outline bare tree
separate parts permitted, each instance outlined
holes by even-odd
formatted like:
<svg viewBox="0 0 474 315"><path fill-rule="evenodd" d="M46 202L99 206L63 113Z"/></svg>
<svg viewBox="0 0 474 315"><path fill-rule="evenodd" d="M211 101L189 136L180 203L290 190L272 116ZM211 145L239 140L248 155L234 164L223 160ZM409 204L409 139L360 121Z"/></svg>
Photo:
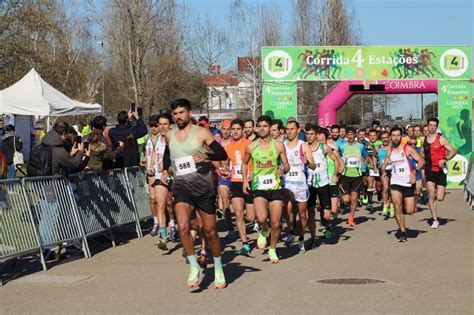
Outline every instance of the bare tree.
<svg viewBox="0 0 474 315"><path fill-rule="evenodd" d="M240 75L241 86L238 97L243 101L250 112L251 118L255 121L261 110L261 101L262 85L261 68L262 64L261 57L261 50L263 46L267 46L282 45L282 40L281 11L276 1L270 5L266 4L259 4L257 7L248 5L241 0L234 0L231 9L233 13L234 36L239 50L246 54L245 63L246 71Z"/></svg>

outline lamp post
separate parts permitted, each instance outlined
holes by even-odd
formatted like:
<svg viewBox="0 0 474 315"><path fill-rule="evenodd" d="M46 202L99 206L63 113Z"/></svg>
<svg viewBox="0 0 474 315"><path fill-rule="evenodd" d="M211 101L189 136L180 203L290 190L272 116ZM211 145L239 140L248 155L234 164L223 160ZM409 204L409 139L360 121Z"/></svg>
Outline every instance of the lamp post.
<svg viewBox="0 0 474 315"><path fill-rule="evenodd" d="M100 44L102 49L101 56L101 67L102 85L102 116L105 116L105 88L104 69L104 43L101 41L97 42Z"/></svg>

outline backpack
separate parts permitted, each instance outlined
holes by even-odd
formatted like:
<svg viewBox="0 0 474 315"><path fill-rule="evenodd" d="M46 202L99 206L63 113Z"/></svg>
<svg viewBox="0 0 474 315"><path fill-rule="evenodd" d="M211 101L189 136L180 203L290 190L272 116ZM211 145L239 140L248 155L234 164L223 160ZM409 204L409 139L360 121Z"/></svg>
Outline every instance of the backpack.
<svg viewBox="0 0 474 315"><path fill-rule="evenodd" d="M32 177L37 176L45 176L52 175L52 152L53 146L42 144L34 146L30 153L28 162L27 166L27 170L28 176Z"/></svg>

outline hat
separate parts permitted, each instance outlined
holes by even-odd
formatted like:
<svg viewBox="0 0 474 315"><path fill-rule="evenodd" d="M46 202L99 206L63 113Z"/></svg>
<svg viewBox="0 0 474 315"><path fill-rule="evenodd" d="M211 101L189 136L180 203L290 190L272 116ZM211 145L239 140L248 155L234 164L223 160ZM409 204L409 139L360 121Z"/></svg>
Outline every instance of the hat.
<svg viewBox="0 0 474 315"><path fill-rule="evenodd" d="M222 128L230 128L231 126L231 121L229 120L224 120L223 122L222 120L221 127Z"/></svg>
<svg viewBox="0 0 474 315"><path fill-rule="evenodd" d="M197 126L203 127L204 128L209 129L209 124L205 121L199 121L197 124Z"/></svg>
<svg viewBox="0 0 474 315"><path fill-rule="evenodd" d="M158 117L160 116L156 115L153 115L149 117L149 120L148 125L154 125L158 124L159 119Z"/></svg>
<svg viewBox="0 0 474 315"><path fill-rule="evenodd" d="M288 117L287 120L287 122L296 121L297 121L295 117Z"/></svg>

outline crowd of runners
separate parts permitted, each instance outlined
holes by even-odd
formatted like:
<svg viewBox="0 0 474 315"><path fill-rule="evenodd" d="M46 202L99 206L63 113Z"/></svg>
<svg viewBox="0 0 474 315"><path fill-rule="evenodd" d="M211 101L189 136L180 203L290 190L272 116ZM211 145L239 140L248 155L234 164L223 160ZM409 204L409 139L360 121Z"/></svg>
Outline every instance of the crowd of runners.
<svg viewBox="0 0 474 315"><path fill-rule="evenodd" d="M446 162L456 155L456 151L439 132L437 118L429 119L426 125L412 125L405 128L384 126L375 120L370 128L358 129L341 125L323 127L312 124L300 125L295 118L288 118L285 127L281 120L273 120L267 116L260 116L257 121L236 119L222 122L219 129L210 128L207 119L193 120L191 103L183 98L171 103L171 110L149 118L150 131L145 144L145 154L141 164L146 167L154 224L150 234L158 238L158 247L166 251L169 240L176 240L178 233L185 257L190 266L187 287L199 286L208 250L212 254L215 273L215 288L224 288L226 284L221 258L221 247L216 225L217 220L224 219L228 230L225 238L229 240L240 238L242 244L237 253L247 256L255 245L260 250L268 249L268 258L271 263L279 263L277 247L279 241L301 253L316 248L316 211L320 216L319 220L324 238L338 237L334 231L337 216L347 215L343 222L353 228L358 224L357 209L364 206L367 211L381 210L380 214L388 218L395 218L399 229L397 236L399 242L408 241L404 216L416 213L418 204L428 204L431 214L431 229L439 228L437 203L444 200L446 185ZM280 240L283 224L287 230L286 239ZM251 240L248 235L249 231L258 233L258 238ZM194 250L197 238L200 242L199 256ZM374 208L374 203L379 203L380 208ZM306 240L307 228L310 233Z"/></svg>

